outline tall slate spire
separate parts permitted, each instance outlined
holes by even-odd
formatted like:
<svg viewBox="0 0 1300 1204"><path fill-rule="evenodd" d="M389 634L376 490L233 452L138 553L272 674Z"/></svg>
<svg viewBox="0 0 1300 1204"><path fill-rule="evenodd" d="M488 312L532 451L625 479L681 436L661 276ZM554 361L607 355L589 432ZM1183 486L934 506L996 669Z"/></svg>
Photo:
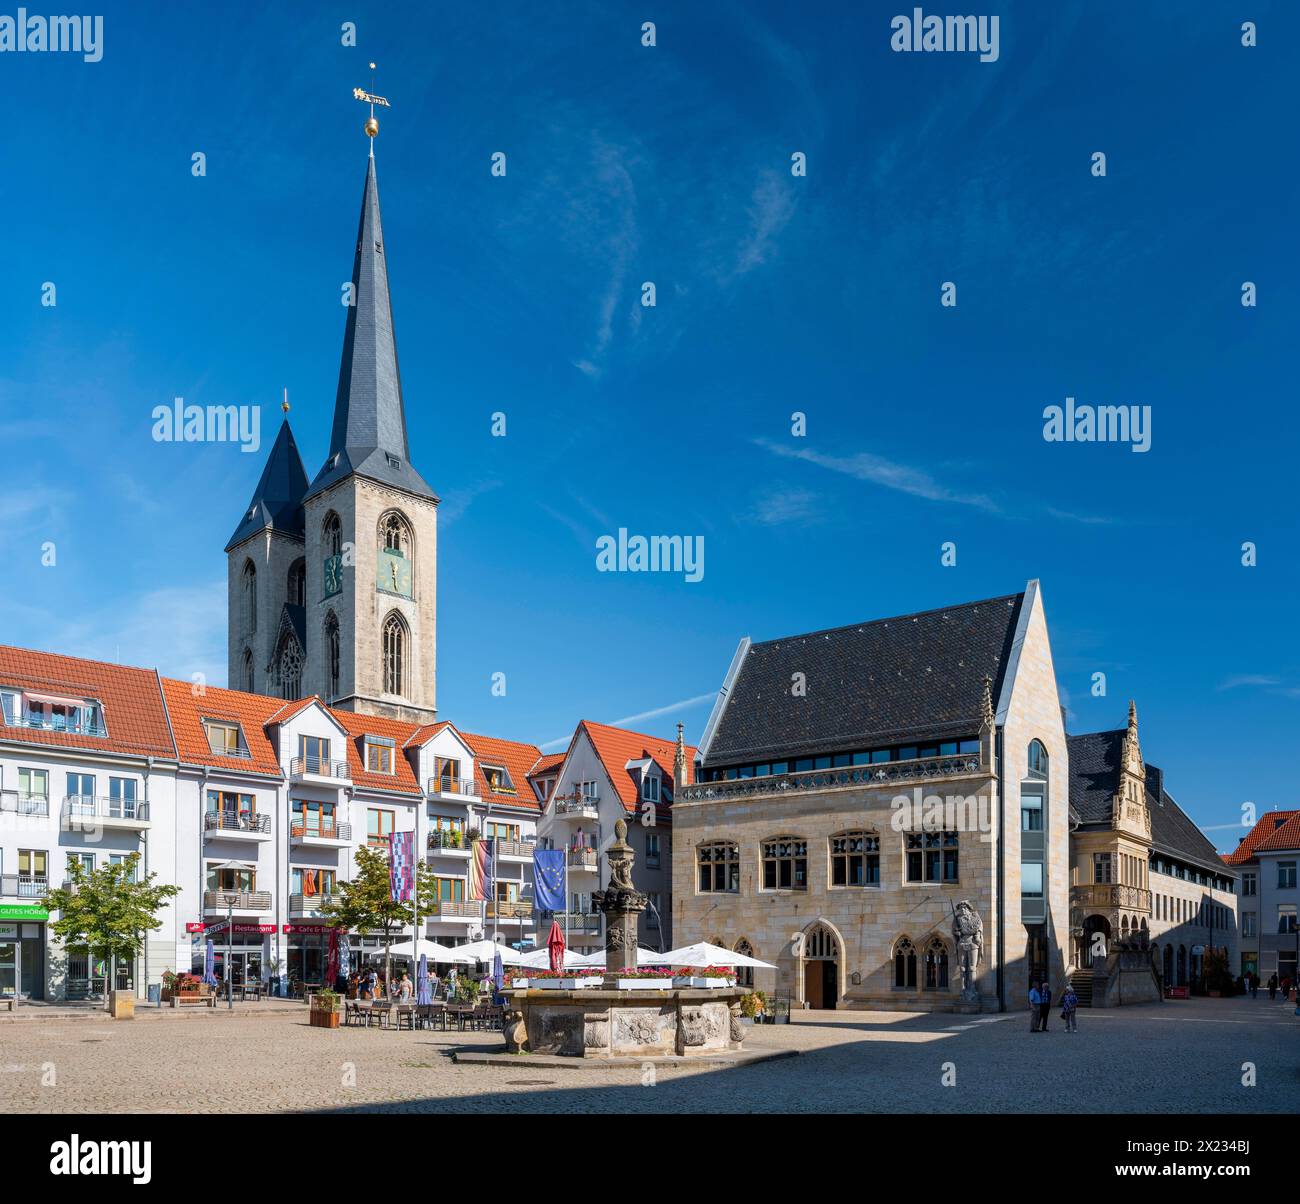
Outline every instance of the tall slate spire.
<svg viewBox="0 0 1300 1204"><path fill-rule="evenodd" d="M329 455L310 488L312 496L354 473L423 497L436 499L436 495L409 463L409 452L391 308L374 157L368 158L352 277L352 303L348 311Z"/></svg>
<svg viewBox="0 0 1300 1204"><path fill-rule="evenodd" d="M227 552L251 536L268 527L279 532L300 537L305 535L303 501L309 487L304 466L287 418L284 419L250 503L226 547Z"/></svg>

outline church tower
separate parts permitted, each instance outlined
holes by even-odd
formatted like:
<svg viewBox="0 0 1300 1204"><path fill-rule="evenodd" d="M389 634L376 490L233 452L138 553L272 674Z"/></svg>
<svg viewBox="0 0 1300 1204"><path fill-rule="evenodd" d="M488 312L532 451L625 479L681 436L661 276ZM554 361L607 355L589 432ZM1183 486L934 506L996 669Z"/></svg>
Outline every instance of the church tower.
<svg viewBox="0 0 1300 1204"><path fill-rule="evenodd" d="M411 464L390 301L384 241L372 141L364 184L330 447L326 461L304 494L303 521L308 580L304 620L306 666L302 693L314 693L342 708L414 722L430 722L435 714L437 496Z"/></svg>

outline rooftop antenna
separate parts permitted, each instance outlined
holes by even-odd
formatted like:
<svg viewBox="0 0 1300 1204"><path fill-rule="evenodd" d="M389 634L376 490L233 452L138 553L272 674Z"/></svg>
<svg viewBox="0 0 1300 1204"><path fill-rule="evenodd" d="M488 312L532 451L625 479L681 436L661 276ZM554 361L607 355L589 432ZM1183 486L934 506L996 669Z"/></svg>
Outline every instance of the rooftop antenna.
<svg viewBox="0 0 1300 1204"><path fill-rule="evenodd" d="M374 144L373 139L377 136L379 125L375 115L375 106L390 107L390 102L385 98L373 93L375 62L370 62L369 66L372 72L371 85L372 91L368 92L360 88L353 88L354 98L370 105L370 115L364 127L366 135L371 139L370 150L370 157L374 158Z"/></svg>

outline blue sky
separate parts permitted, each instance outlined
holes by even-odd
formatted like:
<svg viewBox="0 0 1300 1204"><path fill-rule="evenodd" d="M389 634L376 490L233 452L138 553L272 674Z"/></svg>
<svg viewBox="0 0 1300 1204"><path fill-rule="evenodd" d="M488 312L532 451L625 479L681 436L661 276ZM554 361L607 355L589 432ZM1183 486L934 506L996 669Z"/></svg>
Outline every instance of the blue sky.
<svg viewBox="0 0 1300 1204"><path fill-rule="evenodd" d="M413 461L440 495L439 711L466 729L550 744L585 716L670 735L679 717L697 739L739 636L767 638L1010 592L1041 579L1071 731L1121 726L1130 695L1139 702L1145 749L1181 803L1229 849L1242 803L1295 806L1289 760L1300 703L1294 503L1297 149L1291 126L1298 18L1290 6L999 4L1001 56L891 53L889 4L789 4L533 4L105 5L103 61L36 53L0 55L0 216L7 234L0 294L0 436L11 475L0 506L0 641L225 678L225 546L263 464L234 445L153 443L150 411L178 395L198 404L261 404L268 448L284 386L309 476L326 453L367 142L351 88L370 84L391 98L376 153ZM1151 405L1152 448L1044 442L1042 409L1071 395L1081 403ZM705 537L705 578L595 572L595 539L616 530ZM1259 47L1239 45L1243 17L1259 22ZM1244 540L1258 543L1259 567L1241 567ZM1244 280L1259 286L1256 309L1239 304ZM938 304L946 280L958 284L957 308ZM658 46L639 43L645 19L657 21ZM1092 673L1107 674L1107 697L1089 696ZM807 177L790 176L792 152L807 154ZM494 151L508 154L504 180L488 171ZM793 411L807 413L807 436L791 437ZM1108 155L1104 180L1088 171L1096 150ZM57 284L57 307L40 305L43 282ZM957 543L957 566L940 565L943 542ZM658 305L640 305L642 282L655 282ZM507 438L489 432L496 410L507 413ZM357 22L357 47L339 44L347 20Z"/></svg>

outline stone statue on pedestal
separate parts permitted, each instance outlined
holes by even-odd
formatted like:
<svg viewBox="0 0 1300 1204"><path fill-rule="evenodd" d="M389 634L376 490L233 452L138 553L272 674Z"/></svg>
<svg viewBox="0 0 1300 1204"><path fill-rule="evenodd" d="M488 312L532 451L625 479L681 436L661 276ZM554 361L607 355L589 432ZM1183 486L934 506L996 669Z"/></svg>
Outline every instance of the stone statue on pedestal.
<svg viewBox="0 0 1300 1204"><path fill-rule="evenodd" d="M634 889L631 875L634 853L626 841L627 823L620 818L615 825L615 840L606 853L609 869L609 884L607 889L593 893L593 904L605 915L606 935L606 978L617 977L619 970L637 967L638 917L647 905L647 897Z"/></svg>
<svg viewBox="0 0 1300 1204"><path fill-rule="evenodd" d="M962 979L961 998L963 1002L979 1003L979 993L975 983L975 973L982 953L983 933L982 921L969 901L963 900L955 904L952 925L952 934L957 950L958 963Z"/></svg>

